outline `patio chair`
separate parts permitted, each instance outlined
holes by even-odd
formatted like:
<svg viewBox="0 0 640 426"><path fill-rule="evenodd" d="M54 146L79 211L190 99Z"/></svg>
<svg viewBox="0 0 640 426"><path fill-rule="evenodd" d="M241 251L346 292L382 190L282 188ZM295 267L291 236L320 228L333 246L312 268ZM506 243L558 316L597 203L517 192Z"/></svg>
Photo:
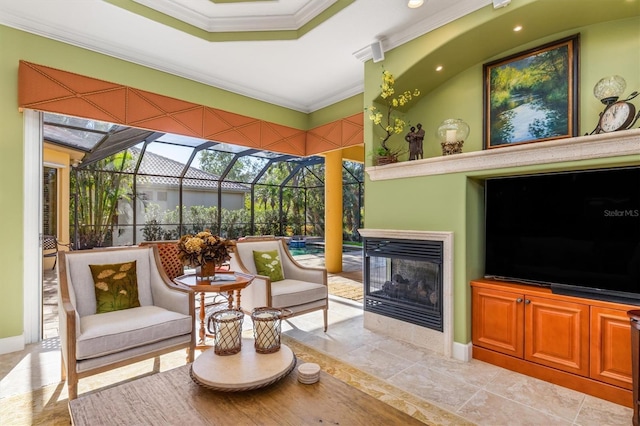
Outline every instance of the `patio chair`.
<svg viewBox="0 0 640 426"><path fill-rule="evenodd" d="M178 255L178 251L177 240L163 240L161 241L148 241L140 242L139 245L142 246L154 245L158 247L158 251L161 265L168 278L173 281L176 278L184 274L184 266Z"/></svg>
<svg viewBox="0 0 640 426"><path fill-rule="evenodd" d="M68 247L71 251L72 245L71 243L65 244L58 241L56 236L52 235L43 235L42 243L43 259L54 258L54 261L52 269L53 271L55 268L57 263L57 259L59 250L59 246Z"/></svg>
<svg viewBox="0 0 640 426"><path fill-rule="evenodd" d="M69 252L60 252L59 281L59 321L62 357L62 378L67 380L69 400L76 399L78 380L82 378L184 348L188 349L187 362L192 362L194 358L195 338L194 294L191 290L168 280L160 265L159 252L155 246L115 249L99 249ZM128 288L130 293L137 289L139 306L106 312L97 313L104 305L96 288L105 291L115 288L117 281L109 282L109 277L114 276L111 270L128 273L129 283L136 283ZM130 271L135 260L135 281Z"/></svg>
<svg viewBox="0 0 640 426"><path fill-rule="evenodd" d="M233 271L239 271L257 276L250 285L242 291L242 309L249 314L254 308L263 307L271 307L290 310L293 317L319 310L323 310L324 328L325 333L327 329L328 297L327 274L326 269L305 267L296 262L291 255L284 240L270 237L241 240L237 242L231 257L230 266ZM261 257L267 261L267 266L261 261ZM279 263L272 255L277 254ZM256 255L259 260L256 264Z"/></svg>

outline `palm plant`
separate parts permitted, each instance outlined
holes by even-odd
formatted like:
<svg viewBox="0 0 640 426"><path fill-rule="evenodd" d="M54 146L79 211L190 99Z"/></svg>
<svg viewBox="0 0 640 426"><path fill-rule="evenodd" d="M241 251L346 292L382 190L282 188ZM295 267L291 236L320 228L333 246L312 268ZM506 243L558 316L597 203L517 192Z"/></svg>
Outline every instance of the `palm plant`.
<svg viewBox="0 0 640 426"><path fill-rule="evenodd" d="M407 123L395 113L398 107L403 107L415 97L420 96L420 92L417 88L413 92L406 91L394 97L395 91L394 87L395 83L395 78L389 71L383 70L382 74L381 95L386 108L386 112L381 111L377 107L373 106L365 108L369 113L369 119L384 131L383 136L380 137L381 143L380 147L376 151L379 156L397 156L398 151L391 148L388 144L388 142L392 135L402 133Z"/></svg>
<svg viewBox="0 0 640 426"><path fill-rule="evenodd" d="M79 248L102 247L111 238L117 219L119 201L124 200L129 201L132 193L132 176L122 173L132 161L132 155L127 151L123 151L92 164L81 170L76 170L72 177L72 185L75 189L76 196L75 200L77 204L74 209L77 216L70 219L74 223L78 240L77 244Z"/></svg>

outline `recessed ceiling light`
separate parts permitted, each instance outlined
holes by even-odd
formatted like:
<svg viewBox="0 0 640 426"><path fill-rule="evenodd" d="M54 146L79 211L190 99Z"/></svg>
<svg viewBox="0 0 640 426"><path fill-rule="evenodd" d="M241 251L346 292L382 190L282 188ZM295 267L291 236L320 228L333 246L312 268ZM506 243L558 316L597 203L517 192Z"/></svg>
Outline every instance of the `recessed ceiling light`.
<svg viewBox="0 0 640 426"><path fill-rule="evenodd" d="M423 5L424 1L425 0L409 0L407 5L408 5L409 8L417 8Z"/></svg>
<svg viewBox="0 0 640 426"><path fill-rule="evenodd" d="M443 66L439 65L440 66L437 66L435 70L439 72L440 71L443 69Z"/></svg>
<svg viewBox="0 0 640 426"><path fill-rule="evenodd" d="M518 26L515 26L513 30L514 32L518 32L522 30L524 28L520 25L516 25Z"/></svg>

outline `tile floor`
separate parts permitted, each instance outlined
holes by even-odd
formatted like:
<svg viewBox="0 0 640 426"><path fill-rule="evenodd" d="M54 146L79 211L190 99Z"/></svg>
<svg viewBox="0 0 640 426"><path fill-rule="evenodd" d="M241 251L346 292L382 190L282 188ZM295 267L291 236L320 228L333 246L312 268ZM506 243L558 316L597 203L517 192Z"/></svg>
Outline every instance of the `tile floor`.
<svg viewBox="0 0 640 426"><path fill-rule="evenodd" d="M357 368L411 394L412 398L418 398L449 411L470 422L480 425L631 425L632 410L588 395L525 376L476 360L466 363L444 358L432 352L371 332L363 327L362 304L332 295L330 299L329 330L323 333L321 311L294 318L283 323L284 334L316 350ZM45 328L47 340L31 345L23 351L0 356L0 406L5 398L31 392L35 395L39 390L55 384L55 392L65 394L65 389L59 385L60 377L59 341L54 316L55 307L50 295L45 295L44 318L50 320ZM344 274L331 275L329 279L358 285L361 280L361 258L356 254L344 254ZM308 265L324 265L322 256L302 256L297 260ZM82 379L79 390L83 392ZM178 363L181 357L175 357Z"/></svg>

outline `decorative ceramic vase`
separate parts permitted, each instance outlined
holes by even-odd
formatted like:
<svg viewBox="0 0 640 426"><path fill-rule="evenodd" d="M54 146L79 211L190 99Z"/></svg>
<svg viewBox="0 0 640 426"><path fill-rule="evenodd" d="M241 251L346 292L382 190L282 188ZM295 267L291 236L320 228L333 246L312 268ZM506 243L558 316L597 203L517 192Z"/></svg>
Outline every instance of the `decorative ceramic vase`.
<svg viewBox="0 0 640 426"><path fill-rule="evenodd" d="M207 261L202 265L196 267L196 277L197 281L210 282L215 280L216 265L214 261Z"/></svg>
<svg viewBox="0 0 640 426"><path fill-rule="evenodd" d="M438 128L437 134L441 142L443 156L448 155L462 153L462 146L469 133L469 125L460 119L445 119Z"/></svg>

